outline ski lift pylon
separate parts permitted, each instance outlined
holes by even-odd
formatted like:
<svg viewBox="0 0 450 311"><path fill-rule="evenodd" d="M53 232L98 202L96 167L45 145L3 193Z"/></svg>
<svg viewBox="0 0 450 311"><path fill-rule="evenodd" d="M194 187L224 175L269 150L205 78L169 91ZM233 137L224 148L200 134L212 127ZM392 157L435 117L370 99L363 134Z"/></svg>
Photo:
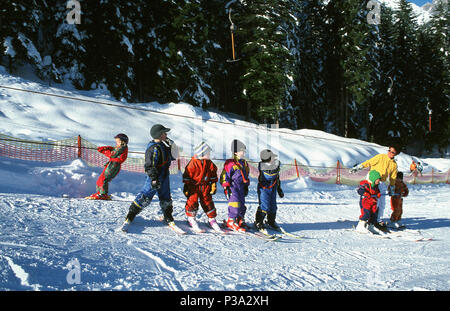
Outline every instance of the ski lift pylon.
<svg viewBox="0 0 450 311"><path fill-rule="evenodd" d="M228 15L231 24L230 27L231 36L232 50L232 59L228 59L227 62L236 62L240 60L241 59L236 59L235 50L234 33L234 32L236 29L236 27L231 18L231 14L232 10L230 7L229 12L229 17Z"/></svg>

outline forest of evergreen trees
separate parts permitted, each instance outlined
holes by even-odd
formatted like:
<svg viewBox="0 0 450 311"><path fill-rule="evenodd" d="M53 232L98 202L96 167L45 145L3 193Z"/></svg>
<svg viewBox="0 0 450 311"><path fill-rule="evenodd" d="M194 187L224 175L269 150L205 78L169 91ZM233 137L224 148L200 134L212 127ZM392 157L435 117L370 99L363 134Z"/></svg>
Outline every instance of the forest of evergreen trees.
<svg viewBox="0 0 450 311"><path fill-rule="evenodd" d="M236 113L248 120L260 123L279 123L280 127L317 129L344 136L358 138L382 144L399 143L408 151L417 154L437 147L442 152L448 147L450 138L449 13L447 1L441 1L430 21L419 25L408 0L401 0L398 11L381 6L380 24L368 23L368 0L231 0L181 0L79 0L81 12L79 23L68 23L68 17L73 19L76 1L60 0L5 0L0 8L0 64L13 74L24 65L31 65L36 74L51 85L70 80L76 88L85 90L105 85L115 98L131 103L152 101L167 102L185 102L204 108ZM232 50L229 14L230 7L235 27L234 33L236 61L232 61ZM428 109L432 109L432 130L429 132Z"/></svg>

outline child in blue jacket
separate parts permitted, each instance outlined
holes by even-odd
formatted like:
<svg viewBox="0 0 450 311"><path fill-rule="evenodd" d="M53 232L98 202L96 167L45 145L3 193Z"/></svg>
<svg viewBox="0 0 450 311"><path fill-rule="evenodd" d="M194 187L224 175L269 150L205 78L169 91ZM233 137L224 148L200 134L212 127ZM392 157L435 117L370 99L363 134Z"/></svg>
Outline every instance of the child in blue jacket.
<svg viewBox="0 0 450 311"><path fill-rule="evenodd" d="M279 178L280 168L280 163L276 156L272 151L266 149L260 152L261 161L258 165L259 173L257 191L259 204L255 218L255 225L258 230L264 230L264 220L267 214L267 224L275 230L280 230L280 229L275 220L277 211L277 204L276 200L277 194L282 198L285 196L281 188L281 183Z"/></svg>

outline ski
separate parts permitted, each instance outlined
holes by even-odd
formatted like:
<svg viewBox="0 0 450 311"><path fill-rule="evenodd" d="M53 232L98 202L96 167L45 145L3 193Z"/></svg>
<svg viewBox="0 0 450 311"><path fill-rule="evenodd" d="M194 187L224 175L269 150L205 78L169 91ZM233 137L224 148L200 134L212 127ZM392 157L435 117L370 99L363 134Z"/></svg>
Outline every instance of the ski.
<svg viewBox="0 0 450 311"><path fill-rule="evenodd" d="M204 233L207 231L205 230L200 228L197 221L196 221L194 217L191 218L189 217L188 216L187 223L193 233L200 234Z"/></svg>
<svg viewBox="0 0 450 311"><path fill-rule="evenodd" d="M228 230L226 232L234 233L244 235L255 237L266 241L277 241L282 237L275 235L271 235L267 233L267 235L262 232L258 231L240 231L234 230L226 226L226 220L224 220L222 226L221 225L222 229Z"/></svg>
<svg viewBox="0 0 450 311"><path fill-rule="evenodd" d="M279 226L279 229L271 227L270 228L270 229L275 231L281 233L281 235L284 235L293 238L297 239L301 239L305 238L304 236L300 235L294 234L285 230L283 227Z"/></svg>
<svg viewBox="0 0 450 311"><path fill-rule="evenodd" d="M169 229L180 235L185 235L188 233L185 231L175 224L175 221L172 221L168 223L165 221L163 217L160 217L159 220L165 224Z"/></svg>
<svg viewBox="0 0 450 311"><path fill-rule="evenodd" d="M174 221L170 222L167 225L169 228L170 229L176 233L180 235L184 235L188 233L187 232L183 230L179 227L176 225Z"/></svg>
<svg viewBox="0 0 450 311"><path fill-rule="evenodd" d="M284 227L278 226L278 228L272 226L268 224L267 220L265 223L266 227L272 230L281 234L281 236L286 236L297 239L301 239L305 238L304 236L295 234L288 231L283 228Z"/></svg>
<svg viewBox="0 0 450 311"><path fill-rule="evenodd" d="M343 230L348 231L360 234L360 235L364 235L376 238L385 239L390 239L389 234L376 234L369 231L370 232L360 232L356 231L354 225L352 229L345 229Z"/></svg>
<svg viewBox="0 0 450 311"><path fill-rule="evenodd" d="M396 230L391 229L390 234L391 235L396 238L403 240L418 242L427 241L431 241L434 239L432 238L428 238L423 236L419 230L406 229Z"/></svg>

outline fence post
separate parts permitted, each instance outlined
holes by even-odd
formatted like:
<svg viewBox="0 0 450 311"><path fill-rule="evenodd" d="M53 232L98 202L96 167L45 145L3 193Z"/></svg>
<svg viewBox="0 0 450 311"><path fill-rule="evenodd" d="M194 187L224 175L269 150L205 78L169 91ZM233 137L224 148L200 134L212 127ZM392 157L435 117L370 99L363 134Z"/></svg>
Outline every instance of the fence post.
<svg viewBox="0 0 450 311"><path fill-rule="evenodd" d="M341 184L340 173L340 162L338 159L337 163L336 172L336 184Z"/></svg>
<svg viewBox="0 0 450 311"><path fill-rule="evenodd" d="M78 154L78 158L81 158L81 137L79 134L77 140Z"/></svg>
<svg viewBox="0 0 450 311"><path fill-rule="evenodd" d="M434 182L434 168L432 168L432 172L431 181L432 185Z"/></svg>
<svg viewBox="0 0 450 311"><path fill-rule="evenodd" d="M294 161L296 170L297 178L301 177L299 176L299 172L297 162L295 158Z"/></svg>
<svg viewBox="0 0 450 311"><path fill-rule="evenodd" d="M181 167L180 158L177 159L178 171L180 172L181 171Z"/></svg>

